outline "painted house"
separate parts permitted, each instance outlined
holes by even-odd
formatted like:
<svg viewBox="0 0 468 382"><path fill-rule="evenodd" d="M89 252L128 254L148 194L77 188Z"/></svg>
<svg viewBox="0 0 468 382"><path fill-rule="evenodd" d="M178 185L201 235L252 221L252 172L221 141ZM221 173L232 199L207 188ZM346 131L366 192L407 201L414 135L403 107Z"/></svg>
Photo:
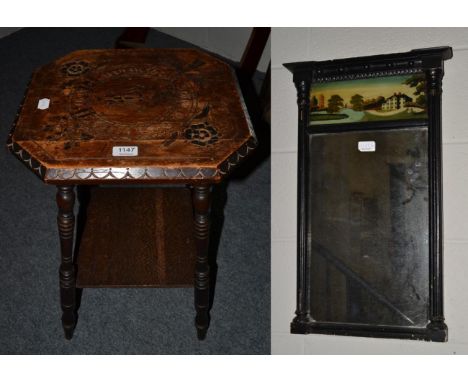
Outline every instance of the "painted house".
<svg viewBox="0 0 468 382"><path fill-rule="evenodd" d="M412 102L413 99L405 94L401 93L394 93L393 95L385 99L385 101L382 105L381 108L383 111L387 111L396 110L401 108L404 107L407 102Z"/></svg>

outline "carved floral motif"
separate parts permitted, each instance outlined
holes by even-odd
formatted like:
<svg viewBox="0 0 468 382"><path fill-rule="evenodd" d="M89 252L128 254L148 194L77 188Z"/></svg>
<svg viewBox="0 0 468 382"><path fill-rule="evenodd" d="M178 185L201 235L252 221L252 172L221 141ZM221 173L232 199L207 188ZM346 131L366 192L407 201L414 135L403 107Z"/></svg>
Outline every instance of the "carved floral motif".
<svg viewBox="0 0 468 382"><path fill-rule="evenodd" d="M73 61L63 65L61 69L62 73L66 74L70 76L76 76L80 75L84 73L89 69L89 65L87 62L83 61Z"/></svg>
<svg viewBox="0 0 468 382"><path fill-rule="evenodd" d="M185 137L193 144L201 146L205 146L213 144L218 141L218 134L215 128L211 126L208 122L193 124L185 130Z"/></svg>

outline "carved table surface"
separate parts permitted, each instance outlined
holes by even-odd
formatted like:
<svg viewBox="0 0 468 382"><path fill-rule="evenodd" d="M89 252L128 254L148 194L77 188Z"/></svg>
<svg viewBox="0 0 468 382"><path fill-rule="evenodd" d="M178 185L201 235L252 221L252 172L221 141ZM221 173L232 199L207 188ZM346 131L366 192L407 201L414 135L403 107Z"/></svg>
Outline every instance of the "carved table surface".
<svg viewBox="0 0 468 382"><path fill-rule="evenodd" d="M185 49L139 49L135 50L90 50L76 51L40 68L34 72L20 112L9 140L10 149L45 182L55 184L128 181L158 183L165 181L184 183L188 180L218 182L255 146L255 139L233 70L229 65L201 51ZM138 146L138 156L113 156L113 146ZM43 99L50 100L47 108L41 109L38 102Z"/></svg>
<svg viewBox="0 0 468 382"><path fill-rule="evenodd" d="M257 144L233 68L208 54L190 49L151 49L117 50L77 50L40 68L34 72L7 143L11 151L31 170L45 182L57 185L58 227L61 247L60 288L63 327L67 340L72 337L77 321L78 293L80 287L170 287L195 285L196 326L199 339L204 339L209 323L209 298L211 286L208 255L211 185L220 182ZM75 245L75 185L78 191L79 210ZM177 187L124 187L128 184L149 184L173 185ZM119 187L104 187L114 183Z"/></svg>

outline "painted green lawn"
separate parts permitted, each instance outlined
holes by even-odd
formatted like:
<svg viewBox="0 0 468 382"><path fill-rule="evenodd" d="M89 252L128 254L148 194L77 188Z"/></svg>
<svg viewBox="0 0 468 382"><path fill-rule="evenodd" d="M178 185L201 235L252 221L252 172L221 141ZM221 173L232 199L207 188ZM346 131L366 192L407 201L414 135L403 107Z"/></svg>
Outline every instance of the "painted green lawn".
<svg viewBox="0 0 468 382"><path fill-rule="evenodd" d="M338 120L347 118L349 117L345 114L310 114L310 121L321 121L334 120Z"/></svg>
<svg viewBox="0 0 468 382"><path fill-rule="evenodd" d="M379 116L367 113L365 113L365 115L360 122L373 121L377 121L398 120L421 119L427 118L428 117L426 112L422 113L409 113L408 111L404 111L404 112L389 116Z"/></svg>

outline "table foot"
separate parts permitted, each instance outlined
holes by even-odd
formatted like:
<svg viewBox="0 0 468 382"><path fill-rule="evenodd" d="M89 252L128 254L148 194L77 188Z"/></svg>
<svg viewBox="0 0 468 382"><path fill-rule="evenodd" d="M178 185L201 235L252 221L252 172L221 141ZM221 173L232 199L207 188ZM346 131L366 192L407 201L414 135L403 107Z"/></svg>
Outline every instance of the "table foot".
<svg viewBox="0 0 468 382"><path fill-rule="evenodd" d="M65 326L62 321L64 331L64 335L65 339L70 340L72 339L74 331L75 326L71 327L65 327Z"/></svg>
<svg viewBox="0 0 468 382"><path fill-rule="evenodd" d="M198 340L204 340L206 338L207 330L208 329L197 329L197 334Z"/></svg>
<svg viewBox="0 0 468 382"><path fill-rule="evenodd" d="M197 255L195 273L195 303L196 315L195 322L198 337L201 341L206 337L206 333L208 328L210 319L209 315L210 275L210 270L208 260L209 229L210 227L210 210L211 186L194 186L192 192L194 210L194 218L195 236L197 251Z"/></svg>

